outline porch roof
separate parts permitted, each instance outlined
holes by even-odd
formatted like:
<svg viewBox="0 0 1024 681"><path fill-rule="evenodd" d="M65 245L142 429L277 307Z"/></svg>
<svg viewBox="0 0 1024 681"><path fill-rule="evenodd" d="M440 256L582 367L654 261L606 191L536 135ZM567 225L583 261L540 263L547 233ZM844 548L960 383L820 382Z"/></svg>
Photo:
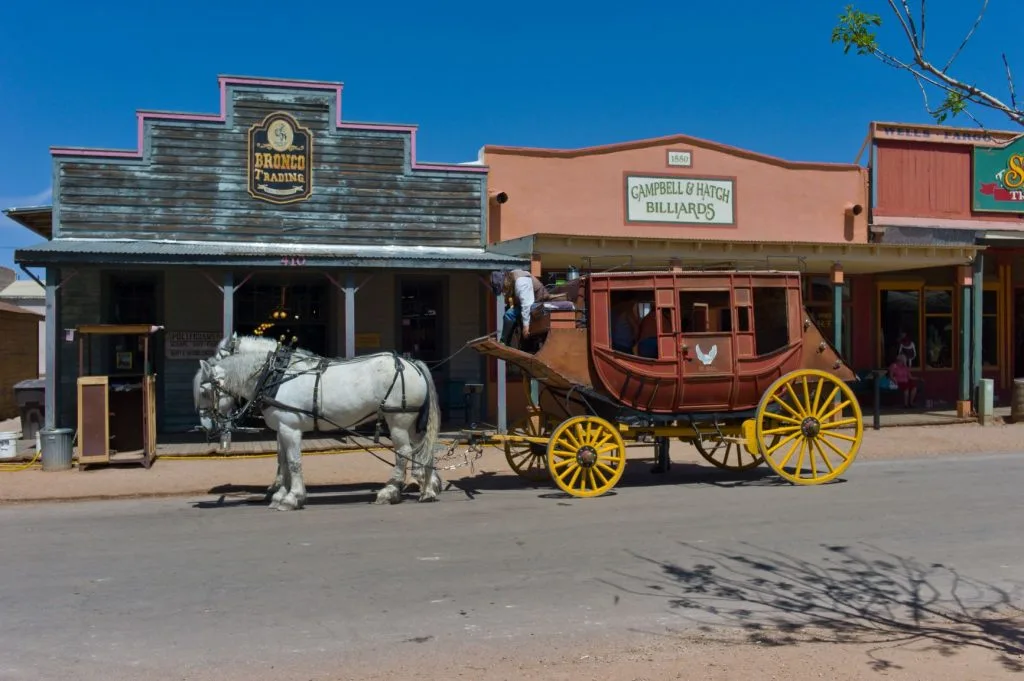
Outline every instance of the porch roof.
<svg viewBox="0 0 1024 681"><path fill-rule="evenodd" d="M955 245L929 245L862 243L767 242L688 239L652 239L577 235L535 234L490 245L489 250L514 256L539 258L544 269L562 269L572 266L593 270L666 269L672 259L678 259L684 269L707 268L788 269L820 273L828 272L834 264L839 264L848 274L862 274L970 264L977 252L985 250L984 246L971 244Z"/></svg>
<svg viewBox="0 0 1024 681"><path fill-rule="evenodd" d="M438 268L472 270L486 270L528 266L530 258L493 252L483 248L335 244L315 245L274 242L252 242L246 243L207 241L132 240L62 238L38 245L15 250L15 261L30 267L53 265L144 265L280 267L285 264L300 264L308 268ZM285 259L301 259L301 262L284 263Z"/></svg>

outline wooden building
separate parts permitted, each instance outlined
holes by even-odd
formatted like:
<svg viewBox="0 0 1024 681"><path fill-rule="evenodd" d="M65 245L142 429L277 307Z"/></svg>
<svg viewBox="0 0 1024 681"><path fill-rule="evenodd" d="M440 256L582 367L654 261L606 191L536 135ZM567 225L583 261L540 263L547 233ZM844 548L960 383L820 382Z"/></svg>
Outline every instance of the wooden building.
<svg viewBox="0 0 1024 681"><path fill-rule="evenodd" d="M873 122L869 130L871 186L871 235L873 242L894 246L944 248L967 245L980 249L969 268L955 268L936 262L932 268L867 277L859 283L863 293L855 301L855 315L866 322L857 328L855 361L880 365L891 360L903 333L915 343L920 360L915 368L925 380L927 395L945 400L957 399L964 408L979 378L993 378L997 397L1008 401L1013 378L1024 374L1024 135L1019 133L925 125Z"/></svg>
<svg viewBox="0 0 1024 681"><path fill-rule="evenodd" d="M160 324L166 331L155 339L159 430L184 431L196 425L190 384L200 358L210 357L217 341L231 332L297 336L302 347L334 357L394 349L429 362L441 362L470 339L485 333L485 313L494 307L479 275L495 268L523 266L528 260L486 251L487 168L483 165L426 163L416 157L416 126L345 121L342 116L342 84L245 78L219 77L220 108L216 114L139 111L137 149L125 151L74 147L51 148L55 176L52 209L9 210L6 214L49 240L45 244L16 251L18 264L46 269L47 322L47 344L60 350L48 356L47 425L74 423L76 363L70 330L83 323ZM435 377L446 406L458 407L464 383L484 381L484 362L472 353L464 353L441 367ZM136 350L128 346L96 351L114 374L113 357Z"/></svg>
<svg viewBox="0 0 1024 681"><path fill-rule="evenodd" d="M38 378L37 363L39 352L38 326L41 315L36 312L4 302L0 302L0 380L0 421L19 416L19 411L14 390L14 385L24 380Z"/></svg>
<svg viewBox="0 0 1024 681"><path fill-rule="evenodd" d="M866 282L881 281L894 272L913 273L970 264L979 247L972 242L889 243L870 238L868 168L855 164L794 162L683 135L570 150L484 146L479 160L490 168L491 201L488 238L494 250L531 260L534 273L548 280L564 278L570 268L581 271L712 268L785 269L803 272L804 299L814 318L858 371L867 371L879 367L875 357L859 348L865 334L871 334L871 318L858 314L857 299L868 291ZM491 395L492 405L508 400L508 414L514 418L524 413L525 391L518 385ZM492 371L497 376L502 369L496 364Z"/></svg>

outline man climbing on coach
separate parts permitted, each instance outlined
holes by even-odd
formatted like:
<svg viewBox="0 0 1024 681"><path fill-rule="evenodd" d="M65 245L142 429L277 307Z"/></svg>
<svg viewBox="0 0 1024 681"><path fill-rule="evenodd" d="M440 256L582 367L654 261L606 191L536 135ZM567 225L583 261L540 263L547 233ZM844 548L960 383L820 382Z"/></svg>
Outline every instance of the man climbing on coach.
<svg viewBox="0 0 1024 681"><path fill-rule="evenodd" d="M509 344L517 323L522 322L521 340L529 336L531 308L535 302L542 302L550 298L542 282L526 270L513 269L491 272L491 288L496 296L506 296L506 306L500 340L504 344Z"/></svg>

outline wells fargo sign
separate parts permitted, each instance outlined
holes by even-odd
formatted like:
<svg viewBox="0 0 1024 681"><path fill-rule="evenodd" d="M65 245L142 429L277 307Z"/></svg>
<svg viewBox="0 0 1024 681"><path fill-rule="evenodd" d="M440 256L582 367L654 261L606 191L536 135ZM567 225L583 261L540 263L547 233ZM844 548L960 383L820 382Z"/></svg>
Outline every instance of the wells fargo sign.
<svg viewBox="0 0 1024 681"><path fill-rule="evenodd" d="M312 193L312 150L313 142L310 130L299 125L293 117L283 112L275 112L265 117L261 123L253 125L248 131L248 192L254 198L277 204L291 203L308 199Z"/></svg>
<svg viewBox="0 0 1024 681"><path fill-rule="evenodd" d="M1024 136L1000 148L974 148L973 153L973 173L972 206L975 211L984 212L1024 213Z"/></svg>
<svg viewBox="0 0 1024 681"><path fill-rule="evenodd" d="M625 219L626 223L718 225L735 226L735 181L731 178L706 178L682 176L636 175L626 174L625 179Z"/></svg>

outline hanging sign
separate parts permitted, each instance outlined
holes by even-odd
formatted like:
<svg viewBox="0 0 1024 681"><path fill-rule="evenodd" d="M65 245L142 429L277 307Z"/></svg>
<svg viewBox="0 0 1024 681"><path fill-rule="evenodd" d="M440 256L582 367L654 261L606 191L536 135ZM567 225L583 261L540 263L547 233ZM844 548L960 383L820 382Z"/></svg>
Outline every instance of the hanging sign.
<svg viewBox="0 0 1024 681"><path fill-rule="evenodd" d="M189 360L208 359L213 356L221 339L221 334L217 332L185 331L168 331L165 338L165 354L168 359Z"/></svg>
<svg viewBox="0 0 1024 681"><path fill-rule="evenodd" d="M973 171L972 204L973 210L979 212L1024 213L1024 136L1002 147L996 148L987 148L975 147L973 151Z"/></svg>
<svg viewBox="0 0 1024 681"><path fill-rule="evenodd" d="M625 176L625 219L626 223L711 225L728 226L735 225L735 181L731 178L710 178L678 176L632 175Z"/></svg>
<svg viewBox="0 0 1024 681"><path fill-rule="evenodd" d="M285 204L308 199L312 194L312 134L310 130L301 126L291 115L283 112L274 112L265 117L261 123L253 125L248 131L248 192L254 198L276 204Z"/></svg>

